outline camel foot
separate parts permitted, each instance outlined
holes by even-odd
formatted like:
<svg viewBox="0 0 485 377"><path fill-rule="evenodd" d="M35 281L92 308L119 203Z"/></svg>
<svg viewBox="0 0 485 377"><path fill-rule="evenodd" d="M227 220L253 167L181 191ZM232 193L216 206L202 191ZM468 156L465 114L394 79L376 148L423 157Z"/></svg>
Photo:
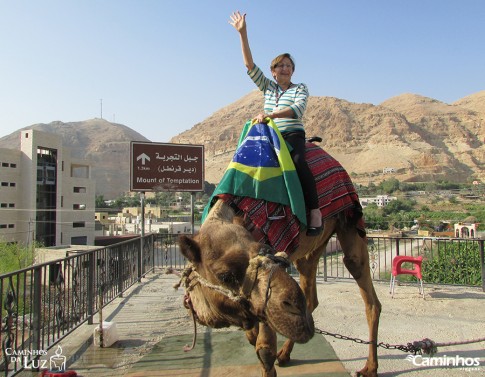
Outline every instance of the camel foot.
<svg viewBox="0 0 485 377"><path fill-rule="evenodd" d="M261 348L256 351L259 360L263 369L262 370L262 377L277 377L276 368L275 370L274 364L276 357L275 359L274 353L272 353L270 349L265 348Z"/></svg>
<svg viewBox="0 0 485 377"><path fill-rule="evenodd" d="M277 353L277 357L278 365L281 366L285 366L289 364L290 360L290 356L293 349L294 343L294 342L290 340L286 340L282 347Z"/></svg>
<svg viewBox="0 0 485 377"><path fill-rule="evenodd" d="M374 370L370 372L367 366L362 369L362 370L355 372L355 374L353 374L357 377L378 377L377 371Z"/></svg>
<svg viewBox="0 0 485 377"><path fill-rule="evenodd" d="M289 364L291 359L289 355L284 354L280 351L277 356L276 358L278 361L278 365L281 367L283 367Z"/></svg>
<svg viewBox="0 0 485 377"><path fill-rule="evenodd" d="M279 367L280 366L287 366L289 363L291 359L289 354L288 353L283 351L284 350L280 350L277 354L277 359Z"/></svg>

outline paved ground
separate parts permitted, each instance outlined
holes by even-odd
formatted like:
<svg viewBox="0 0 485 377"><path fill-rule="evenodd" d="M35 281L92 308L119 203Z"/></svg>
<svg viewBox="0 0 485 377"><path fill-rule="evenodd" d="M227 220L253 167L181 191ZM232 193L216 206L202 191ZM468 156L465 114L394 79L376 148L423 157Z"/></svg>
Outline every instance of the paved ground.
<svg viewBox="0 0 485 377"><path fill-rule="evenodd" d="M153 367L153 355L167 355L167 349L161 349L171 342L189 342L191 338L192 324L182 304L183 291L171 288L179 279L174 275L161 272L149 275L122 297L117 299L103 310L103 319L115 322L120 340L111 347L102 349L93 345L93 332L96 325L85 325L61 342L62 352L68 359L68 368L85 377L98 377L125 376L129 377L177 375L166 373ZM438 342L454 342L485 337L485 293L476 288L442 287L425 286L426 300L419 297L417 287L413 285L397 286L394 300L389 297L388 285L377 283L376 289L383 306L380 330L380 341L391 344L403 344L428 337ZM356 284L351 281L320 281L318 285L320 304L314 314L316 325L320 329L362 339L367 339L367 330L362 302ZM397 350L379 349L380 365L379 376L480 376L485 374L485 361L484 342L439 349L437 356L443 360L459 357L472 361L478 360L480 366L467 368L423 365L423 360L417 360L418 366L407 360L407 354ZM326 340L333 348L338 359L333 360L334 374L327 375L342 376L361 368L365 362L367 347L361 344L326 336ZM209 334L215 338L227 330L211 330L199 326L198 350L204 350L204 338ZM216 369L204 371L196 375L211 377L226 374L233 370L227 367L216 373ZM291 375L288 370L280 369L279 376ZM28 372L22 372L21 377L34 376ZM251 350L251 346L247 344L247 351ZM145 366L151 363L151 369Z"/></svg>

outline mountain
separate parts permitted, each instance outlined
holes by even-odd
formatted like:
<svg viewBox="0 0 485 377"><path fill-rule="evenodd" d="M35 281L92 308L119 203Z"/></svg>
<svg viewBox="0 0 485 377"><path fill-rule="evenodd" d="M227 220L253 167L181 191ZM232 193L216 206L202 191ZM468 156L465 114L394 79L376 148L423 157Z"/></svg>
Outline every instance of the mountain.
<svg viewBox="0 0 485 377"><path fill-rule="evenodd" d="M442 180L454 182L464 182L475 179L485 182L485 91L481 91L449 104L415 94L403 94L389 99L378 105L355 103L332 97L310 97L304 119L307 136L321 136L324 140L319 144L345 167L355 182L367 185L392 177L408 182ZM73 156L91 161L92 175L96 180L96 193L112 199L129 190L129 155L130 141L150 141L129 127L100 119L65 123L57 121L47 124L37 124L27 127L61 135L65 145L71 149ZM264 103L260 91L253 91L235 102L215 112L211 116L171 139L172 143L205 145L205 180L211 183L218 183L234 153L241 129L246 120L259 113ZM19 130L0 139L0 147L19 148ZM385 167L393 173L383 174Z"/></svg>
<svg viewBox="0 0 485 377"><path fill-rule="evenodd" d="M366 184L379 182L391 176L382 170L396 171L391 175L402 181L421 181L444 180L455 182L466 182L472 178L485 181L485 90L449 104L415 94L403 94L389 99L378 105L353 103L345 100L331 97L310 97L304 119L307 136L320 136L324 139L320 145L343 165L351 175L356 183ZM215 113L191 129L171 139L173 143L190 143L194 140L205 145L206 165L206 181L218 182L233 154L242 126L246 120L255 115L262 109L263 101L260 92L254 91Z"/></svg>
<svg viewBox="0 0 485 377"><path fill-rule="evenodd" d="M16 149L20 149L20 131L26 129L33 129L56 134L61 136L64 146L69 148L73 157L88 160L92 167L92 176L96 182L96 194L102 194L106 198L116 198L125 192L129 191L130 141L149 141L148 139L130 128L120 124L112 123L103 119L93 119L84 121L63 123L58 120L47 124L36 124L26 127L0 139L0 147Z"/></svg>

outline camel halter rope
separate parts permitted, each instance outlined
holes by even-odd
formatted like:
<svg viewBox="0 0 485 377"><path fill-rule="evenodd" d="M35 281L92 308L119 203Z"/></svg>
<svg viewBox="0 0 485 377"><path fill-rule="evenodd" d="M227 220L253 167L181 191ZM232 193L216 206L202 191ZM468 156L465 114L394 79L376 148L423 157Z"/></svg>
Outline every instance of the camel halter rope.
<svg viewBox="0 0 485 377"><path fill-rule="evenodd" d="M221 294L231 300L239 303L250 302L251 298L251 294L255 286L260 268L269 271L268 279L266 287L265 298L262 313L264 313L271 294L271 281L274 273L278 267L287 267L282 262L274 258L271 254L263 255L260 254L249 261L249 265L242 285L238 293L236 293L229 289L219 285L211 283L203 277L190 265L184 269L179 282L173 288L178 289L183 283L185 287L185 295L184 302L189 310L192 318L194 329L194 335L191 346L185 344L184 349L185 353L195 348L197 336L197 314L190 298L190 292L199 284L205 287L213 290ZM258 318L264 320L263 316Z"/></svg>

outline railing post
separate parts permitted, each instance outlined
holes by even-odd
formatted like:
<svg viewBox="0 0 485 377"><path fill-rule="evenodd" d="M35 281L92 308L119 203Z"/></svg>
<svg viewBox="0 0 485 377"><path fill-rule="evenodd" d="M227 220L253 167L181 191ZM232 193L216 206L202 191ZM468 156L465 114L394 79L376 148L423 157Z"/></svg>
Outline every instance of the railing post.
<svg viewBox="0 0 485 377"><path fill-rule="evenodd" d="M323 260L324 279L325 283L327 280L327 253L325 249Z"/></svg>
<svg viewBox="0 0 485 377"><path fill-rule="evenodd" d="M485 240L480 240L479 242L480 252L481 267L482 285L482 289L485 293Z"/></svg>
<svg viewBox="0 0 485 377"><path fill-rule="evenodd" d="M95 296L94 292L95 282L95 271L96 273L95 265L96 251L89 253L88 260L88 271L87 294L87 306L88 324L91 325L93 324L93 317L95 305Z"/></svg>
<svg viewBox="0 0 485 377"><path fill-rule="evenodd" d="M399 238L396 238L395 241L396 256L400 255L400 245Z"/></svg>
<svg viewBox="0 0 485 377"><path fill-rule="evenodd" d="M118 283L119 297L123 297L123 289L124 269L124 264L122 247L118 247L118 251L117 255L118 259Z"/></svg>
<svg viewBox="0 0 485 377"><path fill-rule="evenodd" d="M151 236L151 243L152 261L152 272L156 271L155 270L155 237L156 239L155 234L152 233Z"/></svg>
<svg viewBox="0 0 485 377"><path fill-rule="evenodd" d="M40 350L44 348L41 343L42 335L41 333L42 329L42 298L41 294L42 290L42 268L43 267L39 266L34 268L34 278L33 285L34 283L33 302L33 308L32 337L33 337L31 350ZM38 360L40 356L35 356L34 359ZM40 365L37 362L36 365Z"/></svg>

